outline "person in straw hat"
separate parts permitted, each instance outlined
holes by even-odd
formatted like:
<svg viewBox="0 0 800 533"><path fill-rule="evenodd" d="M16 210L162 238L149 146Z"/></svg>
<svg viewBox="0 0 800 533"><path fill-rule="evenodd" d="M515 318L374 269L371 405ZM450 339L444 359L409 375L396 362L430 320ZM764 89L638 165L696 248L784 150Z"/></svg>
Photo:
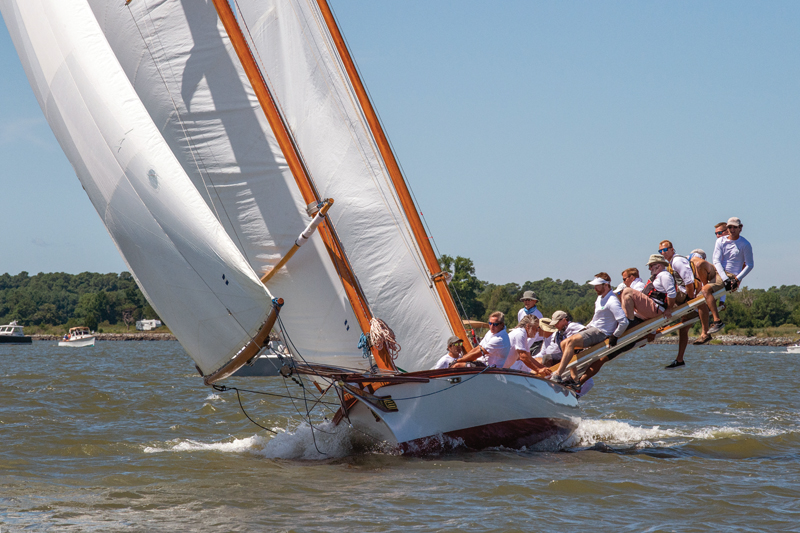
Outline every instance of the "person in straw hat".
<svg viewBox="0 0 800 533"><path fill-rule="evenodd" d="M538 301L538 297L534 291L529 290L524 292L520 300L525 306L518 311L518 323L521 322L524 316L532 316L538 319L543 318L543 314L537 307ZM537 332L537 334L527 340L528 348L531 353L535 355L540 351L544 338Z"/></svg>

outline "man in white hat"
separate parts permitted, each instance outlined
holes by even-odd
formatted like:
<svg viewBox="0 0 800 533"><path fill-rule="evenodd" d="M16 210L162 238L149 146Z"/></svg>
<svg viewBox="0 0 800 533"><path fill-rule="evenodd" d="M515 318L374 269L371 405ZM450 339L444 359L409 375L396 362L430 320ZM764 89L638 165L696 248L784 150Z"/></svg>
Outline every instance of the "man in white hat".
<svg viewBox="0 0 800 533"><path fill-rule="evenodd" d="M550 377L553 381L561 383L563 381L560 375L571 361L575 349L588 348L603 341L608 338L610 346L615 346L619 337L623 334L628 325L628 320L617 297L613 292L610 285L610 276L604 272L600 272L590 283L598 296L595 303L595 311L592 321L580 331L564 340L561 345L563 355L558 370ZM570 371L572 383L580 385L575 368L571 367ZM603 357L597 369L608 360L612 358Z"/></svg>
<svg viewBox="0 0 800 533"><path fill-rule="evenodd" d="M745 238L740 235L743 225L738 217L730 217L727 223L728 235L719 238L716 242L713 257L713 263L719 275L723 280L727 280L726 289L732 292L737 289L742 279L753 269L754 265L752 246Z"/></svg>

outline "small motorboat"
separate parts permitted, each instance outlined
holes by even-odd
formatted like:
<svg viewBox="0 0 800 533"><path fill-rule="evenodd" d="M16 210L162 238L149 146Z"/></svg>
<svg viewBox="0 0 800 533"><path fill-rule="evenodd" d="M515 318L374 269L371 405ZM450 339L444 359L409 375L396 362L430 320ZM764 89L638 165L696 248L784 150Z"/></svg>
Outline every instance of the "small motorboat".
<svg viewBox="0 0 800 533"><path fill-rule="evenodd" d="M70 346L77 347L94 346L96 341L96 337L94 333L90 331L88 327L75 327L70 329L68 334L67 334L59 341L58 346Z"/></svg>
<svg viewBox="0 0 800 533"><path fill-rule="evenodd" d="M787 352L790 353L800 353L800 343L798 343L793 345L787 346Z"/></svg>
<svg viewBox="0 0 800 533"><path fill-rule="evenodd" d="M0 326L0 344L30 344L32 340L31 336L25 336L23 330L23 326L18 325L17 321L13 321L9 324Z"/></svg>

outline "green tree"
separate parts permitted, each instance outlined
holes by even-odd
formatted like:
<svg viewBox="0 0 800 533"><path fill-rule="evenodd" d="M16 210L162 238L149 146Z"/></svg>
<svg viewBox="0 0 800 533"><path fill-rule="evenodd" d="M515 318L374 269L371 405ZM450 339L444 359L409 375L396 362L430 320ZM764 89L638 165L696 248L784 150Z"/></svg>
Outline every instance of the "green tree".
<svg viewBox="0 0 800 533"><path fill-rule="evenodd" d="M479 293L483 290L484 283L475 276L475 269L472 260L459 256L453 258L447 255L442 255L439 259L439 263L442 269L451 273L452 277L449 288L457 307L471 319L480 319L485 311L485 306L478 298Z"/></svg>

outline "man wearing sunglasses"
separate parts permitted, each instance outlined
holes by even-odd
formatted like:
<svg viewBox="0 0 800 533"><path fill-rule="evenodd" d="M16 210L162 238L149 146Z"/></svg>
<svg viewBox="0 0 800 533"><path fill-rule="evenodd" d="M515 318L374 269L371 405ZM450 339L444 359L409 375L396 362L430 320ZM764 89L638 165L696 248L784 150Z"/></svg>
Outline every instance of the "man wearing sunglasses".
<svg viewBox="0 0 800 533"><path fill-rule="evenodd" d="M459 358L457 362L454 366L459 367L467 366L466 363L474 362L481 366L494 366L499 368L503 367L509 355L511 346L508 333L505 327L503 312L498 311L491 314L488 321L490 329L479 344L467 353Z"/></svg>
<svg viewBox="0 0 800 533"><path fill-rule="evenodd" d="M582 384L580 379L587 380L598 372L604 363L617 356L605 356L591 365L583 377L579 379L575 367L570 368L571 377L566 382L560 377L571 361L575 349L588 348L609 339L609 346L615 346L619 337L623 334L627 327L629 322L616 295L612 290L610 284L610 276L604 272L600 272L590 283L596 292L595 311L592 321L581 330L563 341L561 345L563 355L558 370L552 374L551 380L557 383L562 383L580 388Z"/></svg>
<svg viewBox="0 0 800 533"><path fill-rule="evenodd" d="M659 245L658 253L662 255L670 264L669 269L675 280L677 289L676 305L680 306L689 300L695 298L698 288L695 282L694 270L690 261L686 257L676 254L672 244L670 240L663 240ZM684 358L685 351L688 343L689 326L685 326L679 330L678 334L679 338L679 345L677 358L669 365L666 368L670 369L685 365Z"/></svg>
<svg viewBox="0 0 800 533"><path fill-rule="evenodd" d="M717 240L723 237L728 237L727 222L720 222L715 225L715 237Z"/></svg>
<svg viewBox="0 0 800 533"><path fill-rule="evenodd" d="M449 367L456 363L457 359L464 353L463 340L454 335L448 339L447 354L440 359L432 369L444 369Z"/></svg>
<svg viewBox="0 0 800 533"><path fill-rule="evenodd" d="M741 281L752 269L754 265L752 246L745 238L740 235L743 228L741 221L738 217L731 217L727 223L728 235L717 240L713 255L713 263L718 273L723 280L727 280L725 286L728 291L733 292L738 288Z"/></svg>

